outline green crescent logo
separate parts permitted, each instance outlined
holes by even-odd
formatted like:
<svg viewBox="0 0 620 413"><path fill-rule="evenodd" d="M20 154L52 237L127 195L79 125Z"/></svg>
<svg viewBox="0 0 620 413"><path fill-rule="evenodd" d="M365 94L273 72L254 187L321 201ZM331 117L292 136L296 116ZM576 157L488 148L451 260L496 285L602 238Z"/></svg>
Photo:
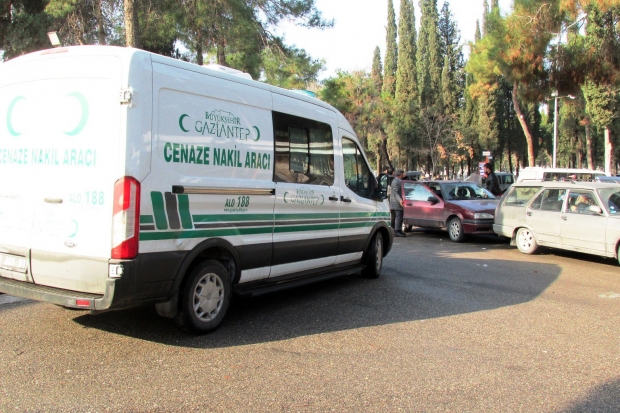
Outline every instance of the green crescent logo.
<svg viewBox="0 0 620 413"><path fill-rule="evenodd" d="M257 132L257 136L255 140L254 138L254 141L258 141L260 138L260 129L259 131L258 127L254 126L253 127L256 131Z"/></svg>
<svg viewBox="0 0 620 413"><path fill-rule="evenodd" d="M284 203L288 203L286 200L286 196L288 193L289 192L285 192L283 196Z"/></svg>
<svg viewBox="0 0 620 413"><path fill-rule="evenodd" d="M181 130L185 132L189 132L189 130L185 129L183 125L183 119L186 117L190 117L186 114L182 114L179 119L179 126Z"/></svg>
<svg viewBox="0 0 620 413"><path fill-rule="evenodd" d="M15 137L21 135L21 132L16 131L13 127L12 122L12 112L16 103L21 100L25 100L26 99L22 96L17 96L9 105L7 112L6 118L6 122L7 128L10 134Z"/></svg>
<svg viewBox="0 0 620 413"><path fill-rule="evenodd" d="M67 97L73 97L77 99L80 104L81 108L81 113L80 120L77 126L72 130L64 132L67 136L74 136L80 133L85 127L88 120L89 114L89 106L87 101L84 95L78 92L74 92L67 95Z"/></svg>

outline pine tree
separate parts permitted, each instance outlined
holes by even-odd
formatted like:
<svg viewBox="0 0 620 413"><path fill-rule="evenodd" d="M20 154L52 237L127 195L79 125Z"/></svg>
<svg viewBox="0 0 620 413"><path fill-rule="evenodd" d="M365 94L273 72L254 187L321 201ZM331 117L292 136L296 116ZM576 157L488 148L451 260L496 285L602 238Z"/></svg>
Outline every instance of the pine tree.
<svg viewBox="0 0 620 413"><path fill-rule="evenodd" d="M394 97L396 88L396 74L398 62L397 37L397 29L393 4L393 0L388 0L388 17L386 39L386 53L384 63L383 93L389 97Z"/></svg>

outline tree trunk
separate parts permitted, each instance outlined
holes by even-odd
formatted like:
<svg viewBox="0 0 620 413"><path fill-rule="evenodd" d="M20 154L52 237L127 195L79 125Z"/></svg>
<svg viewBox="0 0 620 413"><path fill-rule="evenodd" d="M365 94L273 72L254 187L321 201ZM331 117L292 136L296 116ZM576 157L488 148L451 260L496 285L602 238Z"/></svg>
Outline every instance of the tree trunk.
<svg viewBox="0 0 620 413"><path fill-rule="evenodd" d="M195 48L196 50L196 61L198 66L203 66L204 63L203 58L203 38L200 28L196 40Z"/></svg>
<svg viewBox="0 0 620 413"><path fill-rule="evenodd" d="M387 149L387 140L385 139L381 139L379 146L380 146L380 150L383 156L387 162L387 165L393 169L394 169L394 167L389 157L389 155Z"/></svg>
<svg viewBox="0 0 620 413"><path fill-rule="evenodd" d="M535 159L534 144L533 137L526 122L518 101L518 82L515 81L512 92L512 98L513 104L517 117L525 135L526 140L527 144L528 154L528 166L535 166Z"/></svg>
<svg viewBox="0 0 620 413"><path fill-rule="evenodd" d="M513 171L512 156L511 154L510 147L511 146L507 145L507 153L508 161L509 171L512 175Z"/></svg>
<svg viewBox="0 0 620 413"><path fill-rule="evenodd" d="M124 16L125 26L126 46L129 47L140 48L139 30L138 19L138 12L135 7L135 0L124 0Z"/></svg>
<svg viewBox="0 0 620 413"><path fill-rule="evenodd" d="M98 37L98 43L101 45L105 45L107 44L106 40L105 31L102 12L101 6L103 0L98 0L95 4L95 15L98 29L97 33Z"/></svg>
<svg viewBox="0 0 620 413"><path fill-rule="evenodd" d="M583 168L583 142L578 133L579 132L575 132L576 145L577 149L576 154L577 168Z"/></svg>
<svg viewBox="0 0 620 413"><path fill-rule="evenodd" d="M588 169L593 170L595 169L593 150L593 144L591 124L591 120L589 116L586 116L584 119L586 139L586 153L587 159Z"/></svg>
<svg viewBox="0 0 620 413"><path fill-rule="evenodd" d="M605 157L605 168L604 170L606 174L611 175L613 167L614 162L613 158L614 150L613 142L611 138L611 131L609 126L607 126L604 131L605 143L604 153Z"/></svg>
<svg viewBox="0 0 620 413"><path fill-rule="evenodd" d="M217 46L217 58L218 64L223 66L227 66L226 61L225 48L225 44L224 40L220 39L218 39Z"/></svg>

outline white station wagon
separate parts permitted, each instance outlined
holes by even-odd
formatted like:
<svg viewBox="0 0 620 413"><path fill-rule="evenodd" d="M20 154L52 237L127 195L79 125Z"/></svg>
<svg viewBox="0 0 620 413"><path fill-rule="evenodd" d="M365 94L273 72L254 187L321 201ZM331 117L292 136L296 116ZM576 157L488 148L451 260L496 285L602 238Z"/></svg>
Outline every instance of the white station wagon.
<svg viewBox="0 0 620 413"><path fill-rule="evenodd" d="M520 251L527 254L533 254L540 245L615 258L619 258L620 230L620 185L613 183L591 182L572 182L527 182L515 183L501 200L496 211L493 229L498 235L511 238L511 245L517 245Z"/></svg>

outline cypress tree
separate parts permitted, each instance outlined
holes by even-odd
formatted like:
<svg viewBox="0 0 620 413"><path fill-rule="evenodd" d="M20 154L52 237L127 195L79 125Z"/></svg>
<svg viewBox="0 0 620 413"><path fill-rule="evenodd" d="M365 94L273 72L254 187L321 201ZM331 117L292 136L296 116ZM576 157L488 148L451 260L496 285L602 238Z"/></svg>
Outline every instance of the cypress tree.
<svg viewBox="0 0 620 413"><path fill-rule="evenodd" d="M378 45L374 51L371 76L376 90L380 92L382 90L383 82L383 66L381 60L380 49Z"/></svg>
<svg viewBox="0 0 620 413"><path fill-rule="evenodd" d="M419 97L422 106L434 105L440 94L442 63L441 65L440 44L437 31L438 22L437 5L436 0L421 0L420 4L422 13L418 41L417 54L416 58L417 62L417 74Z"/></svg>
<svg viewBox="0 0 620 413"><path fill-rule="evenodd" d="M399 58L396 79L396 84L393 127L395 136L397 137L408 163L409 159L409 149L413 141L415 124L416 112L415 107L417 99L416 68L416 41L415 20L413 4L412 0L401 0L400 6L399 31L398 42Z"/></svg>
<svg viewBox="0 0 620 413"><path fill-rule="evenodd" d="M386 37L386 53L384 63L383 93L391 97L395 97L396 79L396 74L398 61L397 38L397 31L394 8L393 5L393 0L388 0L388 21Z"/></svg>
<svg viewBox="0 0 620 413"><path fill-rule="evenodd" d="M396 76L396 81L395 96L397 102L407 104L417 95L416 68L416 42L415 19L412 0L401 0L399 28L399 42L398 46L399 54L399 58Z"/></svg>

